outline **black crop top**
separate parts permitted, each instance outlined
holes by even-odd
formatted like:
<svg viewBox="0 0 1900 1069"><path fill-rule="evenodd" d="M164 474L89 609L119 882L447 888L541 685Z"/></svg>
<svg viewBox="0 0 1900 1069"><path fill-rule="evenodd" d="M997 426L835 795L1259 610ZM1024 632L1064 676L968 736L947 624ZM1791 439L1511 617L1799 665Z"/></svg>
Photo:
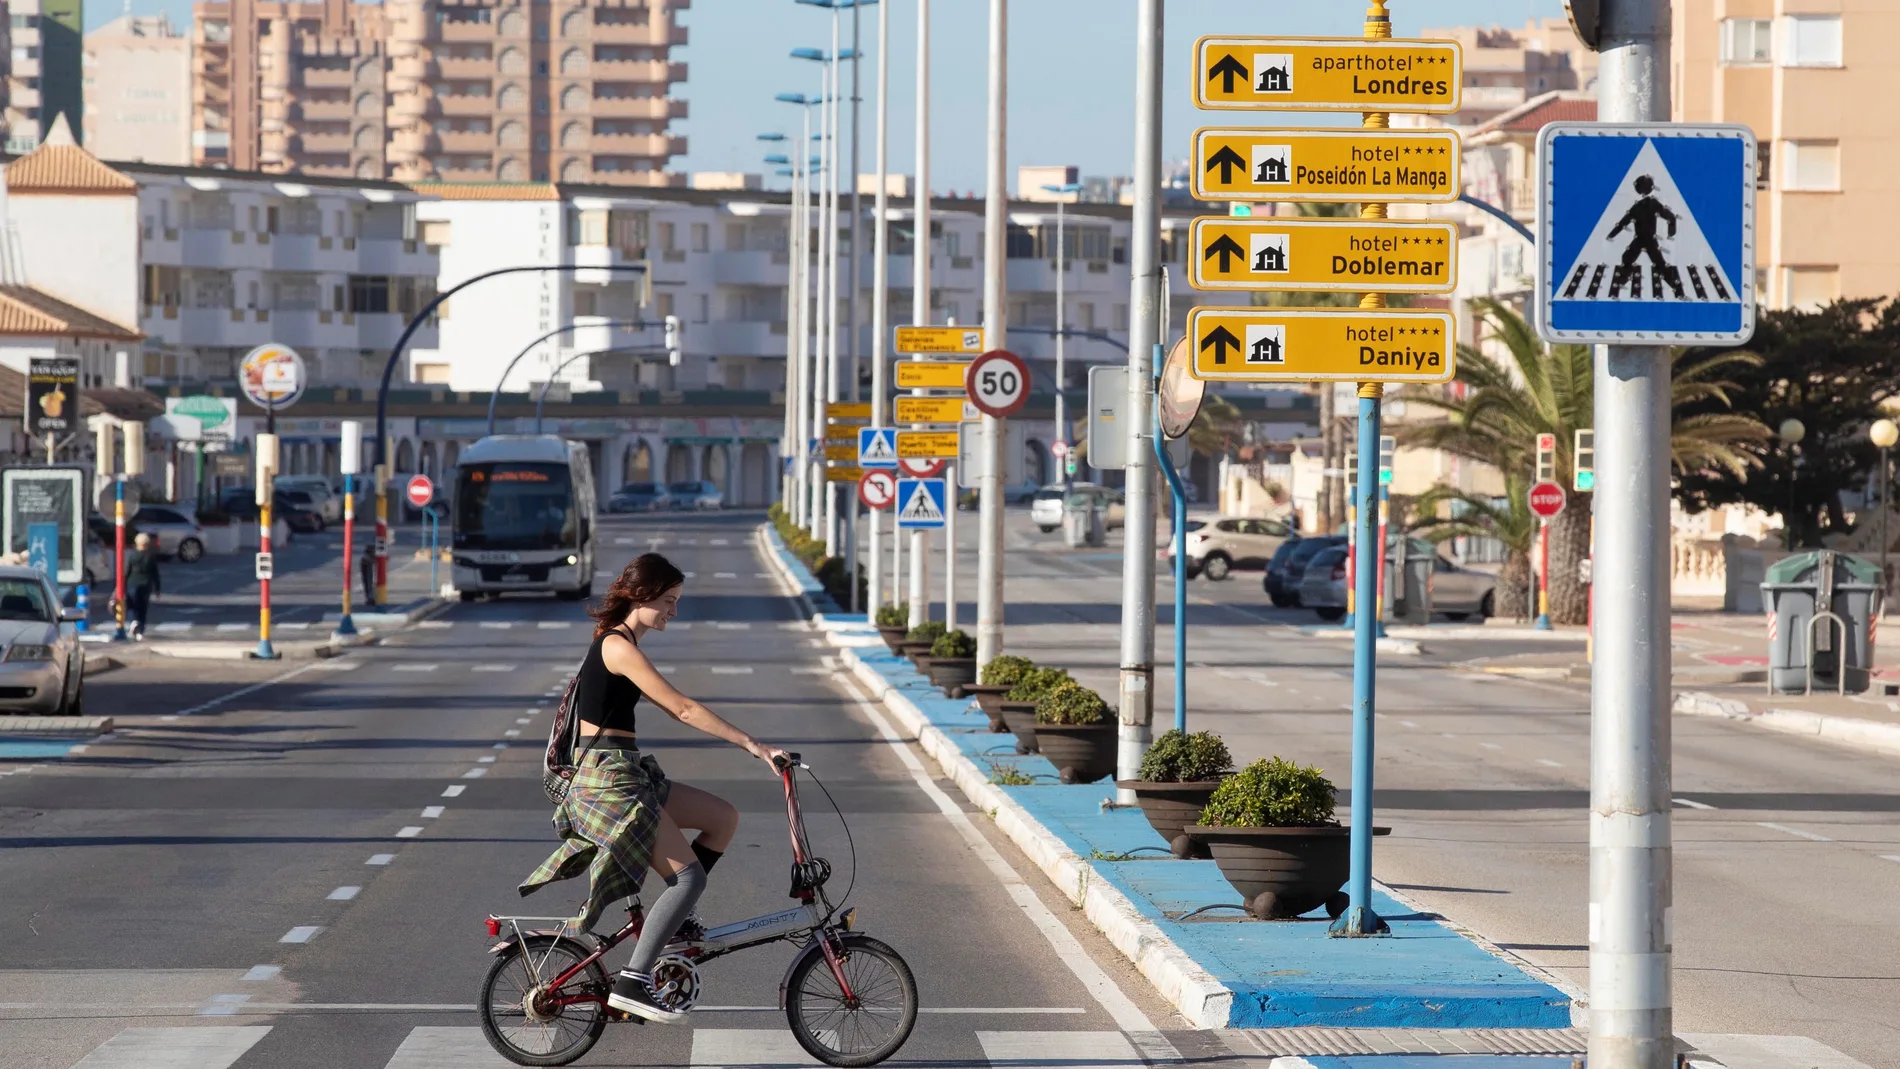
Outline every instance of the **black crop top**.
<svg viewBox="0 0 1900 1069"><path fill-rule="evenodd" d="M612 636L632 642L625 631L615 630L596 638L579 670L575 696L575 705L579 720L598 729L624 732L630 735L635 732L635 706L642 693L631 680L613 673L604 663L603 642Z"/></svg>

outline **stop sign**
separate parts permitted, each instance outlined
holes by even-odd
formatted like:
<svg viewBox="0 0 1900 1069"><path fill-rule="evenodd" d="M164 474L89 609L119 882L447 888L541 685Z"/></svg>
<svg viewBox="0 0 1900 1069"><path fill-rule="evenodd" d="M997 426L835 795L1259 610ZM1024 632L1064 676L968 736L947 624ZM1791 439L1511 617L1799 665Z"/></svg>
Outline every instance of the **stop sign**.
<svg viewBox="0 0 1900 1069"><path fill-rule="evenodd" d="M405 489L406 499L413 508L421 509L432 503L434 490L431 480L426 475L415 475L408 482Z"/></svg>
<svg viewBox="0 0 1900 1069"><path fill-rule="evenodd" d="M1552 481L1543 481L1535 484L1529 491L1528 501L1531 512L1544 519L1551 519L1561 513L1565 507L1567 500L1565 492L1560 484Z"/></svg>

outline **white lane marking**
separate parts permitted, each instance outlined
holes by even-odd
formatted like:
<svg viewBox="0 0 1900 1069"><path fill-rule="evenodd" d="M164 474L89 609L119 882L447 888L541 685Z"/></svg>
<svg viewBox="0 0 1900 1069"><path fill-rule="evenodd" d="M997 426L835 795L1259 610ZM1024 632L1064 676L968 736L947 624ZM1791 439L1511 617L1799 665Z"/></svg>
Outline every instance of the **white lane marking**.
<svg viewBox="0 0 1900 1069"><path fill-rule="evenodd" d="M713 666L711 670L714 675L744 675L753 673L753 667L748 665L738 666Z"/></svg>
<svg viewBox="0 0 1900 1069"><path fill-rule="evenodd" d="M709 545L714 546L724 546L729 544L727 539L721 538L715 538L710 540Z"/></svg>
<svg viewBox="0 0 1900 1069"><path fill-rule="evenodd" d="M664 630L672 631L673 630L685 631L693 629L694 624L689 621L684 622L677 621L672 621L667 624Z"/></svg>
<svg viewBox="0 0 1900 1069"><path fill-rule="evenodd" d="M489 629L498 629L496 630L510 629L514 626L512 621L484 621L479 624L480 628Z"/></svg>
<svg viewBox="0 0 1900 1069"><path fill-rule="evenodd" d="M369 866L386 866L394 860L395 855L391 854L375 854L366 860L365 864Z"/></svg>
<svg viewBox="0 0 1900 1069"><path fill-rule="evenodd" d="M1896 862L1900 862L1900 855L1879 855L1880 859Z"/></svg>
<svg viewBox="0 0 1900 1069"><path fill-rule="evenodd" d="M769 1066L775 1069L821 1065L800 1048L796 1040L783 1029L752 1029L694 1028L690 1060L691 1069L745 1069Z"/></svg>
<svg viewBox="0 0 1900 1069"><path fill-rule="evenodd" d="M1402 720L1401 723L1404 727L1415 729L1419 726L1416 722L1408 720Z"/></svg>
<svg viewBox="0 0 1900 1069"><path fill-rule="evenodd" d="M713 574L715 579L737 579L738 577L736 573L730 572L717 572Z"/></svg>
<svg viewBox="0 0 1900 1069"><path fill-rule="evenodd" d="M977 1031L976 1036L990 1065L1061 1066L1065 1069L1124 1069L1143 1066L1143 1061L1129 1041L1119 1031L1053 1031L993 1032Z"/></svg>
<svg viewBox="0 0 1900 1069"><path fill-rule="evenodd" d="M180 632L190 630L194 625L190 622L168 622L155 625L152 629L154 633L173 632Z"/></svg>
<svg viewBox="0 0 1900 1069"><path fill-rule="evenodd" d="M498 750L504 750L508 748L508 744L505 742L496 742L491 748Z"/></svg>
<svg viewBox="0 0 1900 1069"><path fill-rule="evenodd" d="M244 981L267 981L277 978L281 972L281 967L276 965L258 964L247 971L240 979Z"/></svg>
<svg viewBox="0 0 1900 1069"><path fill-rule="evenodd" d="M518 729L509 729L504 731L504 736L509 737L519 737L522 732Z"/></svg>
<svg viewBox="0 0 1900 1069"><path fill-rule="evenodd" d="M515 723L524 725L530 723L532 718L524 716L516 719Z"/></svg>
<svg viewBox="0 0 1900 1069"><path fill-rule="evenodd" d="M973 824L970 818L930 777L925 767L882 711L868 699L848 676L834 677L882 736L884 742L902 762L921 791L932 801L987 869L1000 880L1005 892L1050 944L1059 958L1121 1031L1143 1034L1143 1048L1154 1059L1180 1060L1178 1054L1139 1007L1133 1003L1106 972L1094 962L1074 936Z"/></svg>
<svg viewBox="0 0 1900 1069"><path fill-rule="evenodd" d="M1732 1069L1779 1069L1786 1066L1799 1066L1803 1069L1870 1069L1865 1064L1817 1041L1806 1037L1779 1035L1717 1035L1684 1033L1681 1037L1699 1052ZM1719 1063L1698 1059L1694 1064L1710 1065Z"/></svg>
<svg viewBox="0 0 1900 1069"><path fill-rule="evenodd" d="M362 667L363 662L351 660L336 659L332 658L321 662L314 666L317 671L353 671Z"/></svg>
<svg viewBox="0 0 1900 1069"><path fill-rule="evenodd" d="M416 664L408 664L400 663L392 666L392 671L407 672L435 672L440 666L434 663Z"/></svg>
<svg viewBox="0 0 1900 1069"><path fill-rule="evenodd" d="M655 666L655 670L663 674L669 674L674 672L678 669L675 665L667 664Z"/></svg>
<svg viewBox="0 0 1900 1069"><path fill-rule="evenodd" d="M498 673L508 673L516 670L517 666L513 664L478 664L473 667L473 671L477 672Z"/></svg>
<svg viewBox="0 0 1900 1069"><path fill-rule="evenodd" d="M279 622L274 624L274 627L281 630L307 630L313 625L308 622Z"/></svg>
<svg viewBox="0 0 1900 1069"><path fill-rule="evenodd" d="M219 632L232 632L249 630L253 625L243 622L225 622L216 624L215 630Z"/></svg>
<svg viewBox="0 0 1900 1069"><path fill-rule="evenodd" d="M197 1016L236 1016L243 1005L249 1000L250 996L245 994L218 994L211 997L197 1012Z"/></svg>
<svg viewBox="0 0 1900 1069"><path fill-rule="evenodd" d="M825 675L830 673L827 669L820 667L797 666L790 669L793 675Z"/></svg>
<svg viewBox="0 0 1900 1069"><path fill-rule="evenodd" d="M344 885L336 888L326 896L326 900L337 901L347 901L352 900L360 894L361 886Z"/></svg>
<svg viewBox="0 0 1900 1069"><path fill-rule="evenodd" d="M1715 806L1683 798L1672 798L1674 804L1697 810L1714 810L1718 808Z"/></svg>
<svg viewBox="0 0 1900 1069"><path fill-rule="evenodd" d="M421 1026L412 1029L386 1064L385 1069L509 1069L513 1065L496 1053L477 1027Z"/></svg>
<svg viewBox="0 0 1900 1069"><path fill-rule="evenodd" d="M1459 737L1456 734L1447 732L1445 733L1441 733L1441 737L1449 739L1455 739Z"/></svg>
<svg viewBox="0 0 1900 1069"><path fill-rule="evenodd" d="M423 832L423 828L419 826L405 826L396 833L395 837L400 838L414 838L419 836Z"/></svg>
<svg viewBox="0 0 1900 1069"><path fill-rule="evenodd" d="M683 572L683 578L697 578L697 573L693 571L687 571Z"/></svg>
<svg viewBox="0 0 1900 1069"><path fill-rule="evenodd" d="M241 1058L271 1030L271 1026L207 1026L188 1028L127 1028L118 1032L73 1065L72 1069L227 1069Z"/></svg>
<svg viewBox="0 0 1900 1069"><path fill-rule="evenodd" d="M1543 758L1539 758L1536 763L1548 767L1558 768L1563 767L1562 763L1549 759Z"/></svg>
<svg viewBox="0 0 1900 1069"><path fill-rule="evenodd" d="M551 670L559 674L568 675L569 671L565 666L561 665L551 666Z"/></svg>
<svg viewBox="0 0 1900 1069"><path fill-rule="evenodd" d="M479 764L493 764L497 759L493 756L485 756L477 759Z"/></svg>
<svg viewBox="0 0 1900 1069"><path fill-rule="evenodd" d="M724 630L748 630L752 625L748 622L716 622L710 625L717 629Z"/></svg>
<svg viewBox="0 0 1900 1069"><path fill-rule="evenodd" d="M686 546L697 546L699 541L695 538L684 538L678 540L676 544Z"/></svg>
<svg viewBox="0 0 1900 1069"><path fill-rule="evenodd" d="M753 578L763 580L773 578L769 573L762 572L754 573Z"/></svg>
<svg viewBox="0 0 1900 1069"><path fill-rule="evenodd" d="M421 812L422 818L427 819L439 818L445 810L445 807L439 805L424 807Z"/></svg>
<svg viewBox="0 0 1900 1069"><path fill-rule="evenodd" d="M279 943L298 944L308 943L322 930L322 926L295 926L279 939Z"/></svg>
<svg viewBox="0 0 1900 1069"><path fill-rule="evenodd" d="M546 630L565 629L570 627L573 622L563 620L561 621L539 621L536 628Z"/></svg>
<svg viewBox="0 0 1900 1069"><path fill-rule="evenodd" d="M1488 750L1497 751L1502 749L1501 745L1493 743L1484 742L1479 744L1483 748Z"/></svg>
<svg viewBox="0 0 1900 1069"><path fill-rule="evenodd" d="M637 544L635 538L622 536L615 538L613 544L617 546L624 545L632 545Z"/></svg>
<svg viewBox="0 0 1900 1069"><path fill-rule="evenodd" d="M329 662L315 662L315 663L296 668L259 682L211 699L198 705L161 717L165 721L175 720L180 717L194 715L213 708L217 706L288 680Z"/></svg>
<svg viewBox="0 0 1900 1069"><path fill-rule="evenodd" d="M455 624L451 621L443 621L430 620L426 621L421 621L415 625L420 629L428 629L435 630L452 628Z"/></svg>
<svg viewBox="0 0 1900 1069"><path fill-rule="evenodd" d="M1819 842L1834 842L1835 840L1825 836L1801 830L1770 822L1757 822L1758 826L1792 835L1812 841Z"/></svg>
<svg viewBox="0 0 1900 1069"><path fill-rule="evenodd" d="M447 798L452 798L459 797L466 789L466 785L457 784L446 787L441 796Z"/></svg>

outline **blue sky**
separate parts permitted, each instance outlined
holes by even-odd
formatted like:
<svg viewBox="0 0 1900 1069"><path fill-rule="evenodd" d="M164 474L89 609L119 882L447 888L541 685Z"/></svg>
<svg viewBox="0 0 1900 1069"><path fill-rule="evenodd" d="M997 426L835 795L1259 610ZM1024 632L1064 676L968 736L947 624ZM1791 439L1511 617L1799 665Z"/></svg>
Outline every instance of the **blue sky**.
<svg viewBox="0 0 1900 1069"><path fill-rule="evenodd" d="M1126 174L1130 170L1134 0L1014 0L1011 6L1009 165L1036 164L1074 164L1086 174ZM690 101L692 117L676 127L689 138L689 155L673 162L676 170L773 170L760 161L768 149L755 139L761 131L797 132L797 108L772 101L778 91L818 92L817 65L788 57L793 46L829 49L831 13L789 0L697 0L679 18L690 28L691 44L677 54L690 65L689 81L675 91ZM935 0L933 7L933 187L937 192L982 190L987 6L986 0ZM1165 154L1184 156L1190 132L1204 117L1190 106L1183 71L1193 38L1206 33L1358 35L1364 0L1257 0L1251 5L1228 0L1167 0ZM1395 33L1415 36L1423 27L1475 24L1521 25L1532 17L1561 17L1563 0L1394 0ZM912 166L915 0L891 0L891 169L907 173ZM876 6L863 8L863 170L874 169ZM167 11L180 25L189 21L190 0L133 0L134 12ZM85 9L89 26L117 17L123 6L110 0L91 0ZM850 12L846 11L842 36L848 48ZM1248 17L1242 9L1250 6L1271 15Z"/></svg>

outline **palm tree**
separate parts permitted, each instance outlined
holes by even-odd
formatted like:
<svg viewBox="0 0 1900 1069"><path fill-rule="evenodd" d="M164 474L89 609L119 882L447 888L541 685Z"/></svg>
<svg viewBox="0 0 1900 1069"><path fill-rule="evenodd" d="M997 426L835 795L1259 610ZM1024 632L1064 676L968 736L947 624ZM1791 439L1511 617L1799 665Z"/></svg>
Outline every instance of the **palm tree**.
<svg viewBox="0 0 1900 1069"><path fill-rule="evenodd" d="M1493 299L1473 301L1473 309L1505 352L1501 359L1461 345L1456 378L1466 387L1462 399L1431 388L1413 388L1404 395L1408 401L1445 414L1446 420L1403 427L1399 440L1410 446L1438 449L1491 466L1504 474L1508 501L1503 508L1476 509L1470 495L1444 487L1431 502L1462 500L1471 511L1450 520L1427 519L1421 524L1435 536L1469 533L1484 525L1508 547L1503 579L1517 578L1521 590L1535 530L1519 522L1533 468L1536 435L1548 432L1556 437L1556 480L1572 486L1574 432L1594 425L1594 372L1592 348L1574 345L1546 345L1518 313ZM1677 416L1672 425L1671 450L1674 467L1683 471L1722 467L1740 474L1757 461L1738 445L1767 437L1768 429L1752 417L1729 412ZM1580 623L1587 618L1587 595L1577 567L1589 550L1589 495L1580 493L1550 526L1550 611L1555 622ZM1753 354L1735 350L1720 352L1677 350L1672 357L1672 407L1679 411L1691 404L1713 400L1726 405L1734 385L1721 377L1726 369L1759 362Z"/></svg>

